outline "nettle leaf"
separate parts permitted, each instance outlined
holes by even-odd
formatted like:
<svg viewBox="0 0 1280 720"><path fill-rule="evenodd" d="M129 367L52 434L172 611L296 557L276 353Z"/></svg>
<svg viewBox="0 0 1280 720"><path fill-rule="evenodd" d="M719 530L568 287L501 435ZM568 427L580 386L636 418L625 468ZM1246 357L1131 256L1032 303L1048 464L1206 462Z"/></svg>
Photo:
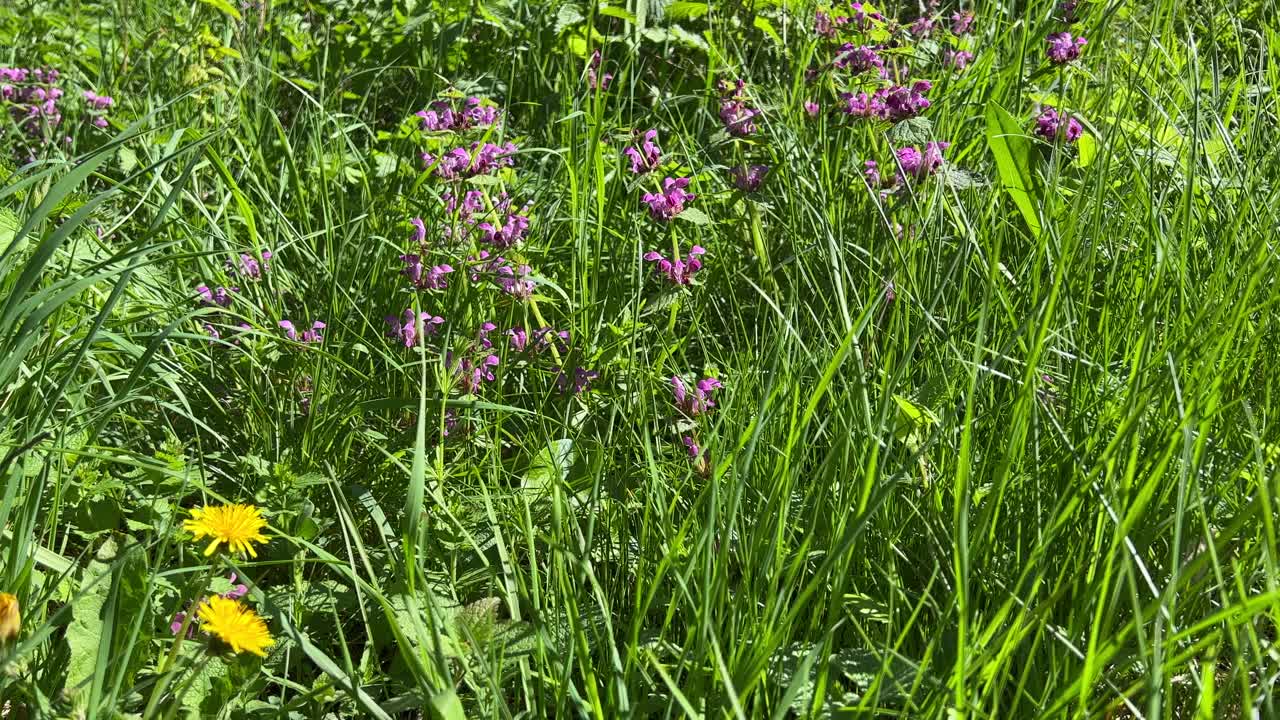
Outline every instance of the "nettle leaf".
<svg viewBox="0 0 1280 720"><path fill-rule="evenodd" d="M965 170L946 165L941 170L939 174L940 181L948 187L959 190L969 189L986 186L988 182L985 178Z"/></svg>
<svg viewBox="0 0 1280 720"><path fill-rule="evenodd" d="M563 483L575 458L573 440L566 438L551 441L534 457L524 475L524 486L532 490L544 490L558 477Z"/></svg>
<svg viewBox="0 0 1280 720"><path fill-rule="evenodd" d="M926 117L919 116L896 123L888 130L888 137L897 145L917 145L929 142L934 138L932 121Z"/></svg>
<svg viewBox="0 0 1280 720"><path fill-rule="evenodd" d="M585 21L585 17L577 7L571 4L565 4L559 8L554 26L554 32L557 36L567 28L580 24Z"/></svg>
<svg viewBox="0 0 1280 720"><path fill-rule="evenodd" d="M712 224L712 219L702 211L696 208L686 208L676 217L685 221L690 222L696 225L708 225Z"/></svg>
<svg viewBox="0 0 1280 720"><path fill-rule="evenodd" d="M1034 146L1030 138L1016 119L994 101L988 101L986 109L987 135L988 144L995 158L1002 186L1014 202L1032 235L1038 237L1042 230L1038 212L1043 196L1042 185L1034 170Z"/></svg>

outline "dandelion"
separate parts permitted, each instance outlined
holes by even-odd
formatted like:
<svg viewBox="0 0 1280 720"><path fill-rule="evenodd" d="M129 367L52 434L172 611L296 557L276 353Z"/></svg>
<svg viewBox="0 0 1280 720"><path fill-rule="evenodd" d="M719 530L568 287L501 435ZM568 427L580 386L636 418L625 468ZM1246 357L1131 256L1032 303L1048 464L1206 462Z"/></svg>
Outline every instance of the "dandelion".
<svg viewBox="0 0 1280 720"><path fill-rule="evenodd" d="M0 594L0 646L7 645L17 638L21 629L21 621L20 604L16 595L6 592Z"/></svg>
<svg viewBox="0 0 1280 720"><path fill-rule="evenodd" d="M1083 133L1083 125L1074 117L1063 117L1052 107L1046 106L1036 120L1035 134L1049 142L1061 139L1070 144L1076 142Z"/></svg>
<svg viewBox="0 0 1280 720"><path fill-rule="evenodd" d="M731 181L736 188L748 194L758 191L771 169L766 165L756 164L754 165L734 167L729 172Z"/></svg>
<svg viewBox="0 0 1280 720"><path fill-rule="evenodd" d="M220 545L225 545L228 550L235 553L244 552L253 558L257 555L252 543L256 542L265 544L268 540L261 532L267 523L256 506L247 504L218 505L191 509L191 518L184 522L184 529L192 533L197 541L206 536L212 540L204 552L205 556L212 555Z"/></svg>
<svg viewBox="0 0 1280 720"><path fill-rule="evenodd" d="M644 174L657 169L661 159L661 148L656 144L657 134L657 129L650 129L644 133L642 142L639 148L629 147L624 150L624 154L628 157L631 163L631 173L636 174Z"/></svg>
<svg viewBox="0 0 1280 720"><path fill-rule="evenodd" d="M264 621L252 610L237 600L214 595L201 605L197 614L201 622L202 629L228 645L234 653L249 652L262 657L266 657L266 650L274 643Z"/></svg>
<svg viewBox="0 0 1280 720"><path fill-rule="evenodd" d="M650 251L643 256L645 261L658 263L655 268L658 273L664 275L671 284L679 286L690 284L695 274L702 269L702 263L699 258L707 252L703 248L695 244L686 255L687 260L679 259L669 260L660 253L655 251Z"/></svg>
<svg viewBox="0 0 1280 720"><path fill-rule="evenodd" d="M1051 63L1061 65L1069 63L1079 58L1083 47L1088 43L1084 37L1074 37L1067 31L1051 34L1047 38L1047 56Z"/></svg>
<svg viewBox="0 0 1280 720"><path fill-rule="evenodd" d="M674 179L669 177L664 179L661 193L646 193L641 200L648 205L650 215L654 220L663 221L669 221L682 212L686 204L697 197L686 191L690 181L686 178Z"/></svg>

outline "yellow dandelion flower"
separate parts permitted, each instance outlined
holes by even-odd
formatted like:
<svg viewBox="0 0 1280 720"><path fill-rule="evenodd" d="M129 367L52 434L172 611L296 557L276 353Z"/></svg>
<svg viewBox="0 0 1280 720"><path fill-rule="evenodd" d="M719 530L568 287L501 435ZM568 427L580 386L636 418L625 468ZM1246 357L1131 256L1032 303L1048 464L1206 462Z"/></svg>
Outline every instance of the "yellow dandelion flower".
<svg viewBox="0 0 1280 720"><path fill-rule="evenodd" d="M210 537L212 541L204 552L206 556L213 554L220 544L225 544L228 550L235 552L247 552L250 557L257 557L256 552L252 546L253 542L266 543L267 539L261 532L267 523L256 506L244 504L235 504L212 507L208 506L191 509L191 519L184 522L184 528L194 534L196 540L206 536Z"/></svg>
<svg viewBox="0 0 1280 720"><path fill-rule="evenodd" d="M17 638L21 627L20 605L16 596L9 593L0 593L0 645L6 644Z"/></svg>
<svg viewBox="0 0 1280 720"><path fill-rule="evenodd" d="M266 651L274 642L264 621L255 612L238 601L216 595L203 602L198 610L202 630L213 635L229 646L236 653L249 652L262 657L266 657Z"/></svg>

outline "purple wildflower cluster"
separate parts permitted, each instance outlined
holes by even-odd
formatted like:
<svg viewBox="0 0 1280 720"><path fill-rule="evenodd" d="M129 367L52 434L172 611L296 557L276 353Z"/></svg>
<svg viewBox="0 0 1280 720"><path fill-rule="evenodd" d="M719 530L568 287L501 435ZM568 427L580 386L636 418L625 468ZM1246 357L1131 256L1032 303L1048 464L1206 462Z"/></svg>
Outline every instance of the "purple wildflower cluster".
<svg viewBox="0 0 1280 720"><path fill-rule="evenodd" d="M877 89L870 96L867 92L851 93L842 93L840 97L843 103L842 111L852 117L877 119L896 123L917 116L930 106L930 102L924 94L933 88L929 81L920 80L913 82L910 86L892 85Z"/></svg>
<svg viewBox="0 0 1280 720"><path fill-rule="evenodd" d="M434 316L427 312L416 312L411 308L407 308L399 315L387 315L385 321L389 326L387 335L401 342L405 348L413 348L419 343L420 339L435 333L444 322L444 317Z"/></svg>
<svg viewBox="0 0 1280 720"><path fill-rule="evenodd" d="M754 164L731 168L729 172L731 182L738 190L748 193L753 193L759 190L771 169L766 165L760 164Z"/></svg>
<svg viewBox="0 0 1280 720"><path fill-rule="evenodd" d="M327 327L324 322L317 320L313 322L310 328L299 333L293 322L287 319L283 319L278 322L278 326L283 330L286 338L294 342L299 342L303 344L318 344L323 342L323 337L320 331Z"/></svg>
<svg viewBox="0 0 1280 720"><path fill-rule="evenodd" d="M1046 106L1042 112L1036 119L1035 134L1048 142L1062 140L1069 144L1075 143L1083 133L1083 125L1074 117L1060 115L1054 107Z"/></svg>
<svg viewBox="0 0 1280 720"><path fill-rule="evenodd" d="M720 381L713 377L707 377L690 384L677 374L670 378L675 406L677 410L687 423L704 414L716 406L712 396L713 392L723 387ZM681 441L699 473L706 475L709 469L706 459L693 431L688 434L682 434Z"/></svg>
<svg viewBox="0 0 1280 720"><path fill-rule="evenodd" d="M657 143L657 129L651 129L644 132L639 147L627 147L624 152L631 163L630 173L637 174L644 174L656 170L660 164L662 155L661 150Z"/></svg>
<svg viewBox="0 0 1280 720"><path fill-rule="evenodd" d="M474 142L468 147L457 147L447 151L439 156L426 152L420 154L424 165L433 171L434 176L447 181L461 180L476 176L489 174L514 165L514 156L518 150L514 144L509 142L502 146L487 142Z"/></svg>
<svg viewBox="0 0 1280 720"><path fill-rule="evenodd" d="M674 178L668 177L663 180L660 192L654 193L647 193L642 197L642 201L647 204L651 218L655 220L664 222L669 221L685 210L685 204L691 201L697 197L686 190L690 182L688 178Z"/></svg>
<svg viewBox="0 0 1280 720"><path fill-rule="evenodd" d="M686 259L682 260L679 256L669 260L660 253L655 251L650 251L644 255L644 260L655 263L655 271L659 274L665 276L670 283L677 286L687 285L691 283L694 275L703 267L700 258L707 251L703 248L695 244L686 255Z"/></svg>
<svg viewBox="0 0 1280 720"><path fill-rule="evenodd" d="M227 270L232 274L251 281L260 280L264 273L270 270L269 262L273 256L272 251L264 250L256 257L250 254L241 254L235 259L227 259L226 264Z"/></svg>
<svg viewBox="0 0 1280 720"><path fill-rule="evenodd" d="M873 72L881 78L888 78L889 74L884 61L873 46L845 43L840 49L832 64L837 69L846 70L853 75L859 75L864 73Z"/></svg>
<svg viewBox="0 0 1280 720"><path fill-rule="evenodd" d="M746 94L744 81L739 79L732 83L721 81L720 86L721 95L719 116L729 134L735 137L747 137L755 133L757 129L755 118L760 115L761 111L748 105L748 98Z"/></svg>
<svg viewBox="0 0 1280 720"><path fill-rule="evenodd" d="M920 182L937 173L944 163L943 153L951 144L947 142L928 142L921 148L910 146L900 148L895 151L895 167L892 173L884 174L876 161L866 160L864 172L868 185L887 193L908 185L908 181Z"/></svg>
<svg viewBox="0 0 1280 720"><path fill-rule="evenodd" d="M607 90L614 77L613 73L600 73L603 60L601 52L597 49L592 54L590 58L586 69L587 81L588 87L593 90Z"/></svg>
<svg viewBox="0 0 1280 720"><path fill-rule="evenodd" d="M459 132L477 128L491 127L497 123L500 117L499 109L495 105L487 104L480 98L472 96L464 99L455 98L435 101L426 109L417 112L416 116L420 119L420 129L427 131L452 131Z"/></svg>
<svg viewBox="0 0 1280 720"><path fill-rule="evenodd" d="M467 259L470 264L470 278L472 282L488 281L494 284L504 293L521 300L527 300L532 297L536 289L536 284L530 277L532 270L530 266L522 263L515 263L502 256L495 256L486 250L482 250Z"/></svg>
<svg viewBox="0 0 1280 720"><path fill-rule="evenodd" d="M13 148L16 159L26 162L34 161L37 148L48 145L55 140L64 124L64 105L66 93L62 86L63 75L57 69L9 67L0 67L0 104L7 108L13 127L18 130L19 136ZM89 90L81 93L83 101L82 115L84 122L98 128L108 128L107 111L115 105L115 99ZM71 136L62 136L63 144L71 143ZM70 110L74 112L79 109L74 107Z"/></svg>
<svg viewBox="0 0 1280 720"><path fill-rule="evenodd" d="M1046 53L1050 62L1056 65L1063 65L1072 62L1080 57L1083 47L1088 43L1084 37L1074 37L1066 31L1050 34L1047 38L1047 48Z"/></svg>
<svg viewBox="0 0 1280 720"><path fill-rule="evenodd" d="M419 254L401 254L399 258L405 267L401 270L401 274L408 278L412 287L421 290L443 290L448 288L448 281L445 276L453 271L453 267L448 264L440 264L432 266L427 266Z"/></svg>

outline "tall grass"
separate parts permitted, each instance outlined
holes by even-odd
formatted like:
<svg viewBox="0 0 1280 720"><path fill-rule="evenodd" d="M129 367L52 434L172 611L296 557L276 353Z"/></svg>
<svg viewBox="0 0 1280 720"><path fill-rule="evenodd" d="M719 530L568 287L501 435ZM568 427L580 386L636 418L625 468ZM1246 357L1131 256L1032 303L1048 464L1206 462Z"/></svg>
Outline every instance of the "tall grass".
<svg viewBox="0 0 1280 720"><path fill-rule="evenodd" d="M1080 30L1090 44L1072 70L1043 70L1043 36L1058 29L1050 2L976 2L975 60L963 74L932 69L931 139L947 140L950 176L885 202L862 180L863 160L887 161L898 142L886 129L803 112L803 102L832 94L804 77L830 54L811 34L814 5L764 2L571 5L511 2L193 4L24 1L0 11L11 64L54 64L123 99L110 131L82 152L15 169L0 191L0 588L21 600L22 634L0 650L0 695L13 717L1122 717L1277 717L1277 446L1272 410L1276 357L1276 34L1263 4L1093 3ZM447 294L407 295L397 274L411 215L435 216L444 185L427 178L400 123L452 84L503 103L509 117L495 136L521 145L511 195L534 201L534 230L519 254L544 278L535 304L496 300L457 274ZM201 638L176 644L169 621L226 574L180 530L192 505L252 501L269 514L271 543L233 568L278 641L266 660L214 653ZM589 393L557 393L552 368L502 353L498 380L474 398L456 394L443 361L385 338L383 318L411 306L446 317L439 346L461 348L481 322L571 330L565 362L601 371ZM650 126L693 184L707 222L649 222L620 150ZM727 139L715 114L715 80L744 77L765 112L753 142ZM702 459L686 455L669 377L718 376L717 408L697 420ZM1029 118L1038 102L1070 108L1086 121L1092 155L1030 143ZM196 284L231 284L224 261L269 249L272 267L221 316L194 303ZM697 244L710 251L698 286L663 292L641 254ZM998 151L1035 153L1030 211L1016 202L999 165ZM732 190L724 169L749 157L773 166L761 193ZM323 344L306 348L280 339L277 320L327 322ZM606 91L586 87L582 53L600 46L614 81Z"/></svg>

